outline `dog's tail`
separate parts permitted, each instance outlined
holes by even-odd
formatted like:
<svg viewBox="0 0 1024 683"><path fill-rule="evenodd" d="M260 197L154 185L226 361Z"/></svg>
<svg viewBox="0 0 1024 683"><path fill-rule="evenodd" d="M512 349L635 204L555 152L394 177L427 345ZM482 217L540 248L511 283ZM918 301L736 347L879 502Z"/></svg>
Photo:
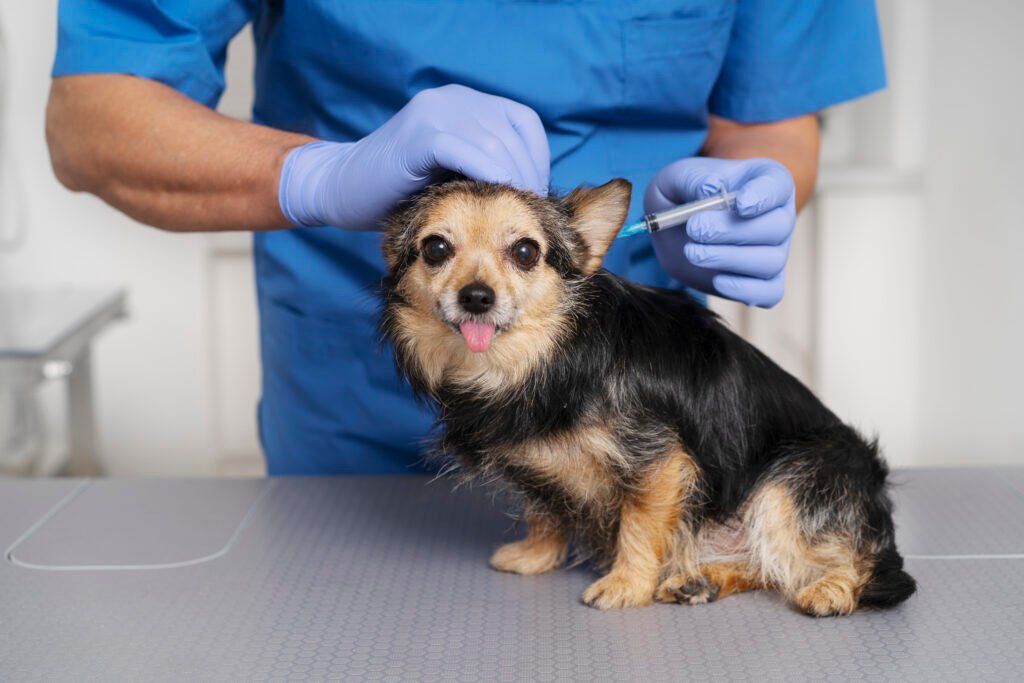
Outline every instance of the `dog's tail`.
<svg viewBox="0 0 1024 683"><path fill-rule="evenodd" d="M907 599L916 592L916 580L903 570L903 559L893 544L882 550L876 557L871 576L861 594L858 601L859 605L880 608L892 608Z"/></svg>

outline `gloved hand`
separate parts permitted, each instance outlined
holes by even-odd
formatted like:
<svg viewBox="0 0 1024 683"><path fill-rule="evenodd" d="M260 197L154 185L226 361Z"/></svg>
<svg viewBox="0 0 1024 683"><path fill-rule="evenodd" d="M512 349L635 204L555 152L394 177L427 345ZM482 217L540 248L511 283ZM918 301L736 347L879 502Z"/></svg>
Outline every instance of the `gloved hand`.
<svg viewBox="0 0 1024 683"><path fill-rule="evenodd" d="M550 154L545 131L537 114L531 108L505 98L489 95L462 86L452 85L421 91L381 127L355 143L314 142L295 149L287 156L279 183L279 204L286 219L299 226L329 225L354 230L373 230L398 202L427 185L446 171L454 171L474 179L508 184L546 196L550 173Z"/></svg>
<svg viewBox="0 0 1024 683"><path fill-rule="evenodd" d="M657 258L664 270L688 287L752 305L771 308L783 298L784 272L796 218L794 181L788 170L777 161L766 159L733 160L695 157L680 160L662 169L646 189L643 206L646 213L658 212L673 206L719 194L724 187L736 193L734 210L701 212L689 219L685 226L655 233L652 237Z"/></svg>

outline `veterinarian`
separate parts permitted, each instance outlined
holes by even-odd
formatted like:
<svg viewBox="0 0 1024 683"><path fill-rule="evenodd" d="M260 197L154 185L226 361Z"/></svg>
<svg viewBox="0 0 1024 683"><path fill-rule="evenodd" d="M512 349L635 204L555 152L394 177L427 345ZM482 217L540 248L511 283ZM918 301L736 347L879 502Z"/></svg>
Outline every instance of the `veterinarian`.
<svg viewBox="0 0 1024 683"><path fill-rule="evenodd" d="M178 232L253 230L263 364L260 431L271 474L407 472L417 467L419 444L433 420L429 407L417 405L399 379L375 329L379 306L372 286L384 273L377 222L398 202L447 170L538 192L625 177L635 185L631 217L713 193L724 183L739 191L740 219L723 212L701 214L684 229L623 241L612 248L605 266L632 279L662 286L689 287L762 307L779 302L796 211L811 195L818 167L818 110L881 88L885 79L875 9L867 0L710 0L444 1L393 0L318 2L290 0L63 0L59 8L59 36L46 132L57 177L70 189L92 192L143 223ZM230 119L212 110L223 90L226 45L250 21L257 52L253 124Z"/></svg>

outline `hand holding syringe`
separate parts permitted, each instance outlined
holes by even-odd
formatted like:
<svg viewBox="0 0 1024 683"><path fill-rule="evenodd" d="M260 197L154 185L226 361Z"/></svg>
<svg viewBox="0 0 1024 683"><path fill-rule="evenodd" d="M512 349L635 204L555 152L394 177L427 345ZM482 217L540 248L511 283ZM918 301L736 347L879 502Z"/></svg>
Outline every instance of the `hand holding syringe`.
<svg viewBox="0 0 1024 683"><path fill-rule="evenodd" d="M751 305L772 306L781 299L784 289L786 261L795 220L795 183L789 169L773 159L727 159L708 157L688 157L665 166L648 182L644 195L644 219L620 231L620 236L648 234L661 270L677 283L698 291L721 296ZM642 263L647 245L638 245L632 262ZM621 247L627 247L628 240L621 240Z"/></svg>
<svg viewBox="0 0 1024 683"><path fill-rule="evenodd" d="M673 228L685 224L690 217L701 211L734 209L735 192L729 192L724 187L719 195L686 203L660 212L648 214L641 220L624 227L616 237L620 238L641 234L655 233L661 230Z"/></svg>

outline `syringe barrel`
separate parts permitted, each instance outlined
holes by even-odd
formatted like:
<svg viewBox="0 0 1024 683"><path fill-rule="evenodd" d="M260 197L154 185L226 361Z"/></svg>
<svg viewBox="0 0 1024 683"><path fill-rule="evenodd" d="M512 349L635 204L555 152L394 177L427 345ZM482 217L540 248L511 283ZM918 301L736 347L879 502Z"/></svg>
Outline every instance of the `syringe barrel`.
<svg viewBox="0 0 1024 683"><path fill-rule="evenodd" d="M657 213L645 215L645 219L651 233L681 225L695 214L703 211L724 209L731 208L736 194L723 189L722 193L713 197L695 201Z"/></svg>

